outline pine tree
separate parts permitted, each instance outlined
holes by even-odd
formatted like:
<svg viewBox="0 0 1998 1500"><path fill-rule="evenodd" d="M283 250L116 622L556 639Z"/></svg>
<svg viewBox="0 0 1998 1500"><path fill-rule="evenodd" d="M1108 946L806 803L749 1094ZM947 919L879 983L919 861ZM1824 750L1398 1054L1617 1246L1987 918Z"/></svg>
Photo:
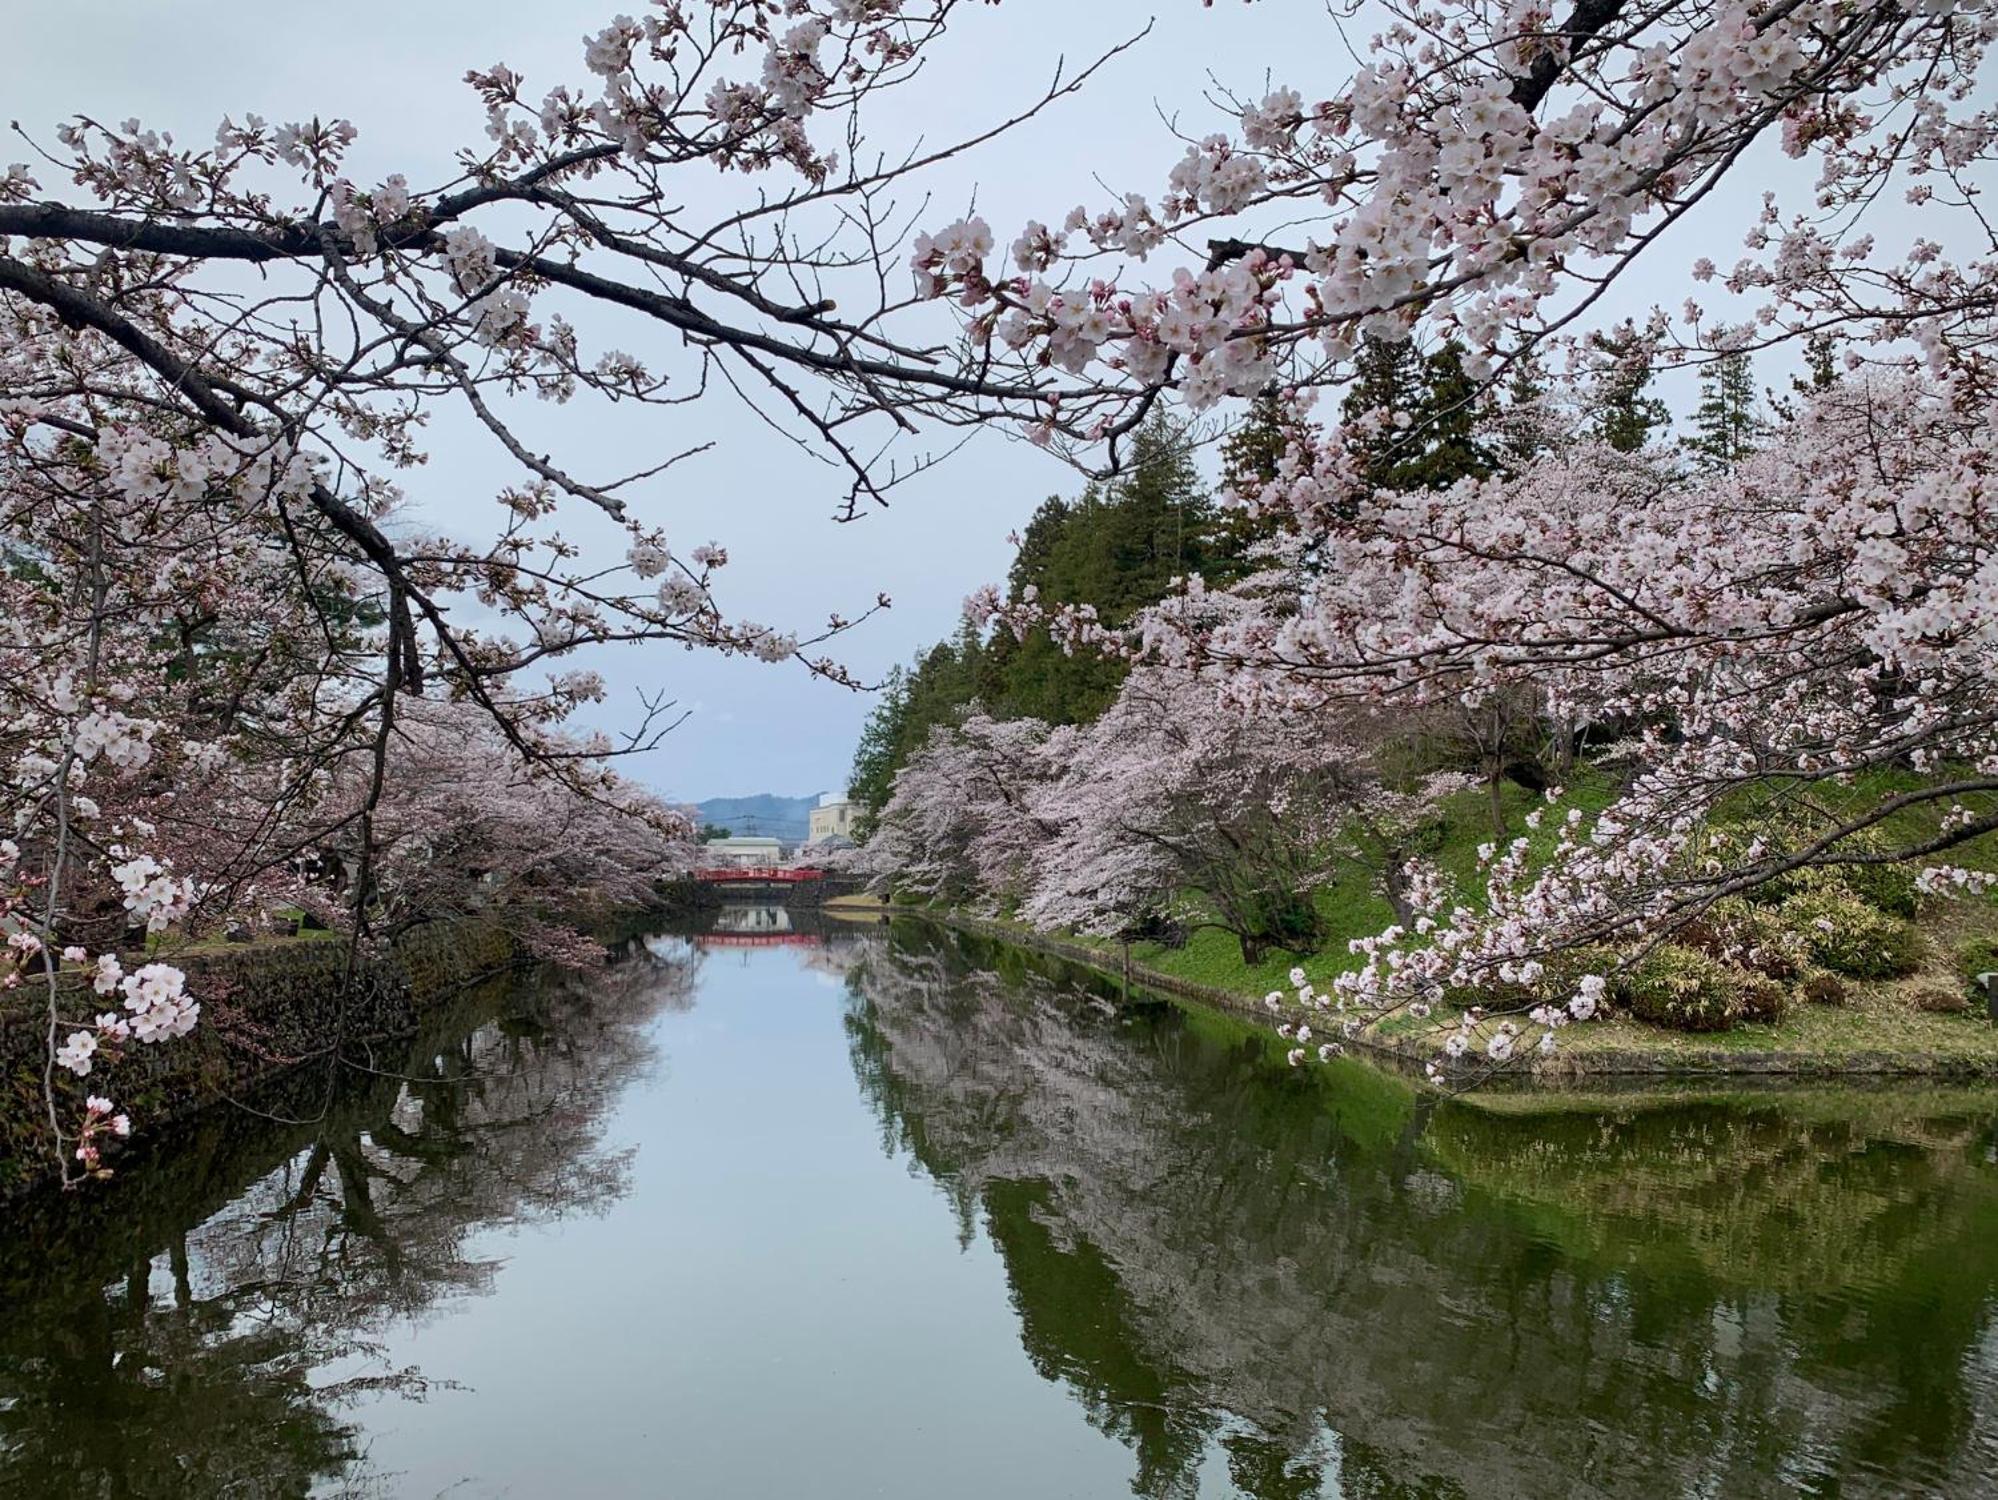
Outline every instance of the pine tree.
<svg viewBox="0 0 1998 1500"><path fill-rule="evenodd" d="M1354 359L1354 376L1342 403L1342 415L1349 426L1347 444L1369 488L1390 489L1403 487L1397 477L1402 466L1420 453L1413 433L1425 391L1423 360L1411 340L1389 341L1370 334L1364 336ZM1382 424L1363 433L1356 425L1378 412Z"/></svg>
<svg viewBox="0 0 1998 1500"><path fill-rule="evenodd" d="M1240 550L1196 467L1187 427L1162 414L1135 433L1128 468L1111 481L1091 485L1073 502L1052 496L1038 507L1023 533L1007 582L1011 603L1032 600L1048 608L1089 603L1106 625L1119 626L1165 595L1175 579L1198 573L1211 578L1235 564ZM893 672L862 733L848 785L869 816L885 804L897 772L925 744L936 725L960 721L974 703L997 718L1035 717L1056 724L1087 723L1114 700L1128 669L1119 659L1086 649L1070 654L1043 629L1030 630L1022 640L1003 627L987 639L966 622L953 638L921 652L909 669Z"/></svg>
<svg viewBox="0 0 1998 1500"><path fill-rule="evenodd" d="M1191 440L1185 427L1162 414L1145 423L1134 436L1131 466L1109 493L1105 513L1113 573L1100 587L1082 596L1123 617L1134 607L1162 596L1172 579L1200 569L1211 549L1216 509L1193 460Z"/></svg>
<svg viewBox="0 0 1998 1500"><path fill-rule="evenodd" d="M1274 478L1289 446L1301 435L1276 390L1271 387L1260 394L1252 401L1246 420L1223 440L1220 450L1223 483L1231 488L1254 487Z"/></svg>
<svg viewBox="0 0 1998 1500"><path fill-rule="evenodd" d="M1044 588L1050 559L1066 527L1070 511L1069 503L1058 496L1049 496L1037 509L1020 536L1018 548L1008 574L1008 598L1017 604L1024 596L1027 587Z"/></svg>
<svg viewBox="0 0 1998 1500"><path fill-rule="evenodd" d="M1752 360L1746 350L1725 353L1707 367L1702 379L1702 398L1693 416L1695 434L1684 441L1703 469L1722 471L1732 468L1751 451L1765 425L1757 410Z"/></svg>
<svg viewBox="0 0 1998 1500"><path fill-rule="evenodd" d="M1484 438L1491 408L1482 387L1463 367L1463 345L1451 341L1424 357L1409 342L1391 343L1369 336L1363 340L1355 362L1355 378L1341 408L1348 423L1356 423L1371 412L1383 412L1388 422L1370 432L1353 432L1348 441L1368 488L1390 490L1446 487L1462 478L1489 475L1498 465Z"/></svg>
<svg viewBox="0 0 1998 1500"><path fill-rule="evenodd" d="M1636 452L1647 446L1653 432L1669 423L1671 414L1663 402L1646 394L1655 375L1653 343L1627 322L1611 334L1593 333L1588 343L1598 358L1589 394L1595 408L1594 433L1618 452Z"/></svg>
<svg viewBox="0 0 1998 1500"><path fill-rule="evenodd" d="M1252 493L1275 478L1291 445L1305 437L1273 386L1254 398L1247 419L1221 443L1222 486L1238 493ZM1220 587L1237 581L1253 570L1252 549L1280 534L1288 521L1275 509L1252 510L1240 505L1225 505L1219 510L1214 522L1212 555L1200 572L1210 585Z"/></svg>
<svg viewBox="0 0 1998 1500"><path fill-rule="evenodd" d="M908 675L899 665L890 672L877 701L863 725L848 778L849 795L863 808L863 825L884 806L892 790L893 778L900 765L897 752L908 710Z"/></svg>
<svg viewBox="0 0 1998 1500"><path fill-rule="evenodd" d="M1030 547L1035 555L1027 566L1017 566L1011 584L1016 602L1032 584L1042 605L1090 604L1106 625L1123 625L1142 607L1164 597L1175 578L1208 571L1224 553L1217 511L1196 466L1185 426L1160 413L1135 433L1128 468L1114 480L1093 486L1058 512L1044 505L1023 540L1023 560ZM1020 643L1004 647L1003 693L988 706L1002 716L1031 716L1062 724L1087 722L1110 703L1126 672L1122 663L1093 652L1070 653L1039 629ZM1034 531L1045 516L1050 520L1044 532Z"/></svg>
<svg viewBox="0 0 1998 1500"><path fill-rule="evenodd" d="M1826 330L1807 335L1804 345L1805 373L1790 376L1788 394L1769 393L1774 423L1787 423L1797 420L1801 413L1799 397L1806 400L1837 384L1840 378L1838 359L1839 342L1836 336Z"/></svg>
<svg viewBox="0 0 1998 1500"><path fill-rule="evenodd" d="M1426 357L1421 366L1423 388L1412 433L1414 450L1398 467L1393 477L1397 488L1445 488L1461 479L1486 477L1498 468L1484 438L1491 409L1482 385L1463 368L1463 346L1453 340Z"/></svg>

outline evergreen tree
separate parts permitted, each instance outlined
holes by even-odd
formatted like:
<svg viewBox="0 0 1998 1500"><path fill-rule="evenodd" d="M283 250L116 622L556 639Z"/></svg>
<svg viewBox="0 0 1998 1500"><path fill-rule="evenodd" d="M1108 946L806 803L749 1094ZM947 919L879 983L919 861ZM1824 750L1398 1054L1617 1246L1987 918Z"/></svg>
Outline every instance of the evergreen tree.
<svg viewBox="0 0 1998 1500"><path fill-rule="evenodd" d="M1251 492L1274 479L1291 444L1303 436L1273 386L1254 399L1246 420L1223 440L1220 450L1223 486L1238 492ZM1256 544L1272 539L1284 528L1282 515L1227 505L1217 515L1214 534L1215 554L1202 573L1210 585L1225 586L1248 573L1252 565L1247 555Z"/></svg>
<svg viewBox="0 0 1998 1500"><path fill-rule="evenodd" d="M1223 440L1220 448L1223 484L1232 487L1265 483L1272 479L1292 441L1300 435L1291 421L1277 392L1273 387L1259 394L1252 402L1246 420Z"/></svg>
<svg viewBox="0 0 1998 1500"><path fill-rule="evenodd" d="M1030 525L1008 584L1011 598L1018 603L1031 586L1036 600L1047 607L1089 603L1108 626L1124 624L1142 607L1164 597L1176 577L1208 572L1227 551L1219 514L1196 467L1185 427L1161 413L1137 430L1128 469L1108 485L1092 485L1071 505L1045 504ZM1024 641L1002 647L1004 691L987 705L1002 716L1031 716L1062 724L1091 720L1111 701L1126 672L1122 663L1093 652L1068 653L1043 630L1034 630Z"/></svg>
<svg viewBox="0 0 1998 1500"><path fill-rule="evenodd" d="M1419 455L1419 445L1413 434L1425 393L1423 360L1411 340L1389 341L1370 334L1364 336L1354 358L1354 376L1342 403L1342 415L1350 427L1379 412L1382 424L1368 431L1349 430L1348 445L1369 487L1382 489L1405 488L1398 478L1403 465Z"/></svg>
<svg viewBox="0 0 1998 1500"><path fill-rule="evenodd" d="M1781 423L1795 421L1801 413L1797 398L1809 398L1836 384L1840 378L1837 336L1827 331L1820 331L1807 336L1804 343L1805 371L1802 375L1793 374L1789 380L1790 392L1783 395L1771 394L1771 406L1775 421Z"/></svg>
<svg viewBox="0 0 1998 1500"><path fill-rule="evenodd" d="M1207 577L1238 562L1241 540L1224 522L1196 467L1186 427L1161 414L1134 434L1131 464L1115 481L1092 485L1074 502L1052 497L1041 504L1024 530L1008 579L1008 597L1016 605L1030 598L1043 605L1090 604L1108 626L1124 625L1143 607L1164 597L1174 579L1197 573ZM863 806L861 836L890 794L896 773L926 742L936 725L959 721L974 703L1000 718L1031 716L1061 725L1090 721L1113 701L1127 671L1122 661L1091 651L1067 652L1043 629L1030 630L1023 641L1002 627L987 642L967 621L951 640L933 645L891 676L862 731L849 781L852 796Z"/></svg>
<svg viewBox="0 0 1998 1500"><path fill-rule="evenodd" d="M908 710L908 675L899 665L891 671L874 706L863 725L848 779L849 795L861 806L863 825L884 806L892 790L893 777L899 766L897 752Z"/></svg>
<svg viewBox="0 0 1998 1500"><path fill-rule="evenodd" d="M1765 425L1757 410L1752 361L1746 350L1726 353L1707 367L1702 380L1702 398L1694 414L1695 433L1684 444L1704 469L1728 471L1751 451Z"/></svg>
<svg viewBox="0 0 1998 1500"><path fill-rule="evenodd" d="M1009 570L1008 598L1018 603L1029 584L1039 586L1044 579L1050 558L1062 535L1070 514L1069 504L1059 496L1050 496L1037 509L1020 536L1016 554Z"/></svg>
<svg viewBox="0 0 1998 1500"><path fill-rule="evenodd" d="M1444 488L1464 478L1483 478L1496 471L1497 464L1484 439L1491 408L1482 386L1463 367L1463 345L1451 340L1424 359L1421 368L1423 387L1413 432L1414 450L1398 467L1395 478L1397 488Z"/></svg>
<svg viewBox="0 0 1998 1500"><path fill-rule="evenodd" d="M1354 377L1341 409L1348 423L1357 423L1371 412L1381 412L1388 419L1375 430L1349 436L1349 451L1357 457L1365 481L1371 489L1396 490L1445 487L1465 477L1481 477L1495 471L1497 463L1484 438L1491 409L1482 387L1463 367L1463 345L1452 341L1423 357L1410 342L1392 343L1367 335L1356 356Z"/></svg>
<svg viewBox="0 0 1998 1500"><path fill-rule="evenodd" d="M1653 343L1627 322L1611 334L1592 333L1589 342L1597 360L1589 395L1595 409L1594 434L1619 452L1635 452L1645 447L1654 431L1670 423L1670 412L1661 400L1646 394L1655 376Z"/></svg>
<svg viewBox="0 0 1998 1500"><path fill-rule="evenodd" d="M1558 446L1564 434L1538 359L1530 350L1517 355L1511 364L1503 407L1495 420L1494 462L1498 470L1516 474L1540 454Z"/></svg>
<svg viewBox="0 0 1998 1500"><path fill-rule="evenodd" d="M936 725L956 722L972 704L988 696L993 686L988 676L988 650L975 627L965 621L952 641L938 643L918 656L912 669L894 668L862 729L848 781L849 795L863 807L860 834L866 836L872 818L888 800L896 773L925 742Z"/></svg>

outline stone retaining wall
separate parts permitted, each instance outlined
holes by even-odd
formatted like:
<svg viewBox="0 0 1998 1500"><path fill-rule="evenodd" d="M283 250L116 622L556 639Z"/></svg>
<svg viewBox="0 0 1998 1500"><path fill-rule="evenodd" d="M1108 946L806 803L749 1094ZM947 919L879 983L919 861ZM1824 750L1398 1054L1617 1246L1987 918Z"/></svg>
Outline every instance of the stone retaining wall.
<svg viewBox="0 0 1998 1500"><path fill-rule="evenodd" d="M349 945L340 939L286 939L175 957L202 1009L200 1024L189 1036L156 1046L125 1045L121 1059L82 1079L58 1069L58 1091L67 1120L79 1115L84 1095L102 1090L131 1112L140 1130L151 1133L223 1098L234 1097L285 1070L326 1055L335 1034L353 1042L411 1035L423 1015L478 979L525 961L510 934L495 926L470 921L422 926L396 941L388 958L364 964L342 1000ZM46 1016L40 986L26 986L0 998L0 1201L52 1177L43 1092ZM67 1011L79 1015L108 1006L80 985Z"/></svg>

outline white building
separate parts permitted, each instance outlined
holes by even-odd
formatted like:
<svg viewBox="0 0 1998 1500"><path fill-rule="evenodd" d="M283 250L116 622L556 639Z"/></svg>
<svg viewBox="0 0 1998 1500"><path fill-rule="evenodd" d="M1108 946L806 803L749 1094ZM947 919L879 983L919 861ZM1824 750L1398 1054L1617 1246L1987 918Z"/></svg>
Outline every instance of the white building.
<svg viewBox="0 0 1998 1500"><path fill-rule="evenodd" d="M782 845L776 838L743 836L711 840L704 844L701 859L703 864L716 867L745 868L778 866L782 861Z"/></svg>
<svg viewBox="0 0 1998 1500"><path fill-rule="evenodd" d="M808 816L808 843L815 845L834 838L852 839L854 822L859 815L859 807L845 793L828 793L821 797L819 805L811 809Z"/></svg>

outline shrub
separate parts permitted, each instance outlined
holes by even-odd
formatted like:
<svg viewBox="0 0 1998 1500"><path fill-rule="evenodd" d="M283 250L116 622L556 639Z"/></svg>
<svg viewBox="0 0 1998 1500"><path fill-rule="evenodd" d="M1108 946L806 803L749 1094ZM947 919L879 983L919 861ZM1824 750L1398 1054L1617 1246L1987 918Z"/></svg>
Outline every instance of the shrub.
<svg viewBox="0 0 1998 1500"><path fill-rule="evenodd" d="M1616 1000L1633 1016L1652 1024L1683 1031L1706 1032L1725 1030L1747 1020L1774 1020L1781 1014L1785 998L1782 986L1764 976L1752 974L1698 950L1676 944L1660 944L1618 978L1615 985Z"/></svg>
<svg viewBox="0 0 1998 1500"><path fill-rule="evenodd" d="M1843 980L1828 970L1815 969L1804 976L1799 986L1799 992L1808 1003L1834 1006L1844 1006L1850 998L1849 989Z"/></svg>
<svg viewBox="0 0 1998 1500"><path fill-rule="evenodd" d="M1765 906L1778 905L1797 895L1830 893L1850 896L1879 911L1903 917L1912 916L1918 911L1920 896L1913 871L1899 864L1881 865L1835 865L1813 866L1790 871L1750 889L1747 895L1754 903Z"/></svg>
<svg viewBox="0 0 1998 1500"><path fill-rule="evenodd" d="M1491 1011L1521 1010L1543 1002L1563 1007L1578 992L1582 977L1592 974L1606 977L1616 971L1622 959L1615 950L1599 945L1584 945L1549 953L1543 961L1543 973L1531 984L1502 982L1494 979L1477 985L1445 985L1437 1005L1444 1011L1461 1011L1476 1006Z"/></svg>
<svg viewBox="0 0 1998 1500"><path fill-rule="evenodd" d="M1740 983L1737 1000L1738 1017L1742 1022L1772 1024L1781 1020L1788 1009L1789 991L1785 985L1760 973L1745 972Z"/></svg>
<svg viewBox="0 0 1998 1500"><path fill-rule="evenodd" d="M1877 910L1854 896L1826 890L1793 895L1778 908L1780 919L1808 945L1811 957L1826 969L1851 977L1875 979L1901 976L1914 972L1920 965L1921 938L1909 922Z"/></svg>
<svg viewBox="0 0 1998 1500"><path fill-rule="evenodd" d="M1184 949L1189 939L1188 929L1182 921L1161 912L1151 912L1137 918L1117 935L1123 942L1149 942L1170 950Z"/></svg>
<svg viewBox="0 0 1998 1500"><path fill-rule="evenodd" d="M1269 891L1250 896L1240 903L1237 937L1246 963L1259 964L1266 949L1275 948L1300 956L1317 953L1325 942L1324 919L1310 896L1284 891Z"/></svg>
<svg viewBox="0 0 1998 1500"><path fill-rule="evenodd" d="M1998 971L1998 939L1978 938L1964 943L1958 950L1958 969L1967 984L1975 987L1979 974Z"/></svg>
<svg viewBox="0 0 1998 1500"><path fill-rule="evenodd" d="M1576 993L1584 976L1591 975L1607 976L1615 972L1621 961L1619 954L1612 948L1602 945L1582 945L1549 955L1545 960L1545 971L1539 984L1541 994L1555 1003L1564 1003Z"/></svg>
<svg viewBox="0 0 1998 1500"><path fill-rule="evenodd" d="M1850 893L1876 910L1905 918L1916 914L1920 898L1915 882L1915 871L1904 863L1814 867L1793 873L1797 889L1802 892L1833 891Z"/></svg>
<svg viewBox="0 0 1998 1500"><path fill-rule="evenodd" d="M1789 982L1798 978L1811 963L1811 945L1775 913L1736 896L1717 901L1675 934L1675 942L1772 980Z"/></svg>
<svg viewBox="0 0 1998 1500"><path fill-rule="evenodd" d="M1750 891L1750 898L1758 904L1776 905L1800 894L1847 894L1880 911L1903 917L1914 916L1921 901L1914 868L1904 862L1871 864L1833 864L1810 866L1784 873ZM1767 817L1726 824L1722 830L1736 849L1759 837L1771 853L1792 853L1804 847L1816 835L1792 819ZM1877 830L1868 829L1847 837L1835 849L1850 854L1878 853L1889 849L1891 841Z"/></svg>
<svg viewBox="0 0 1998 1500"><path fill-rule="evenodd" d="M1971 1003L1961 991L1943 986L1928 986L1917 991L1911 998L1915 1009L1925 1012L1951 1014L1967 1011Z"/></svg>

